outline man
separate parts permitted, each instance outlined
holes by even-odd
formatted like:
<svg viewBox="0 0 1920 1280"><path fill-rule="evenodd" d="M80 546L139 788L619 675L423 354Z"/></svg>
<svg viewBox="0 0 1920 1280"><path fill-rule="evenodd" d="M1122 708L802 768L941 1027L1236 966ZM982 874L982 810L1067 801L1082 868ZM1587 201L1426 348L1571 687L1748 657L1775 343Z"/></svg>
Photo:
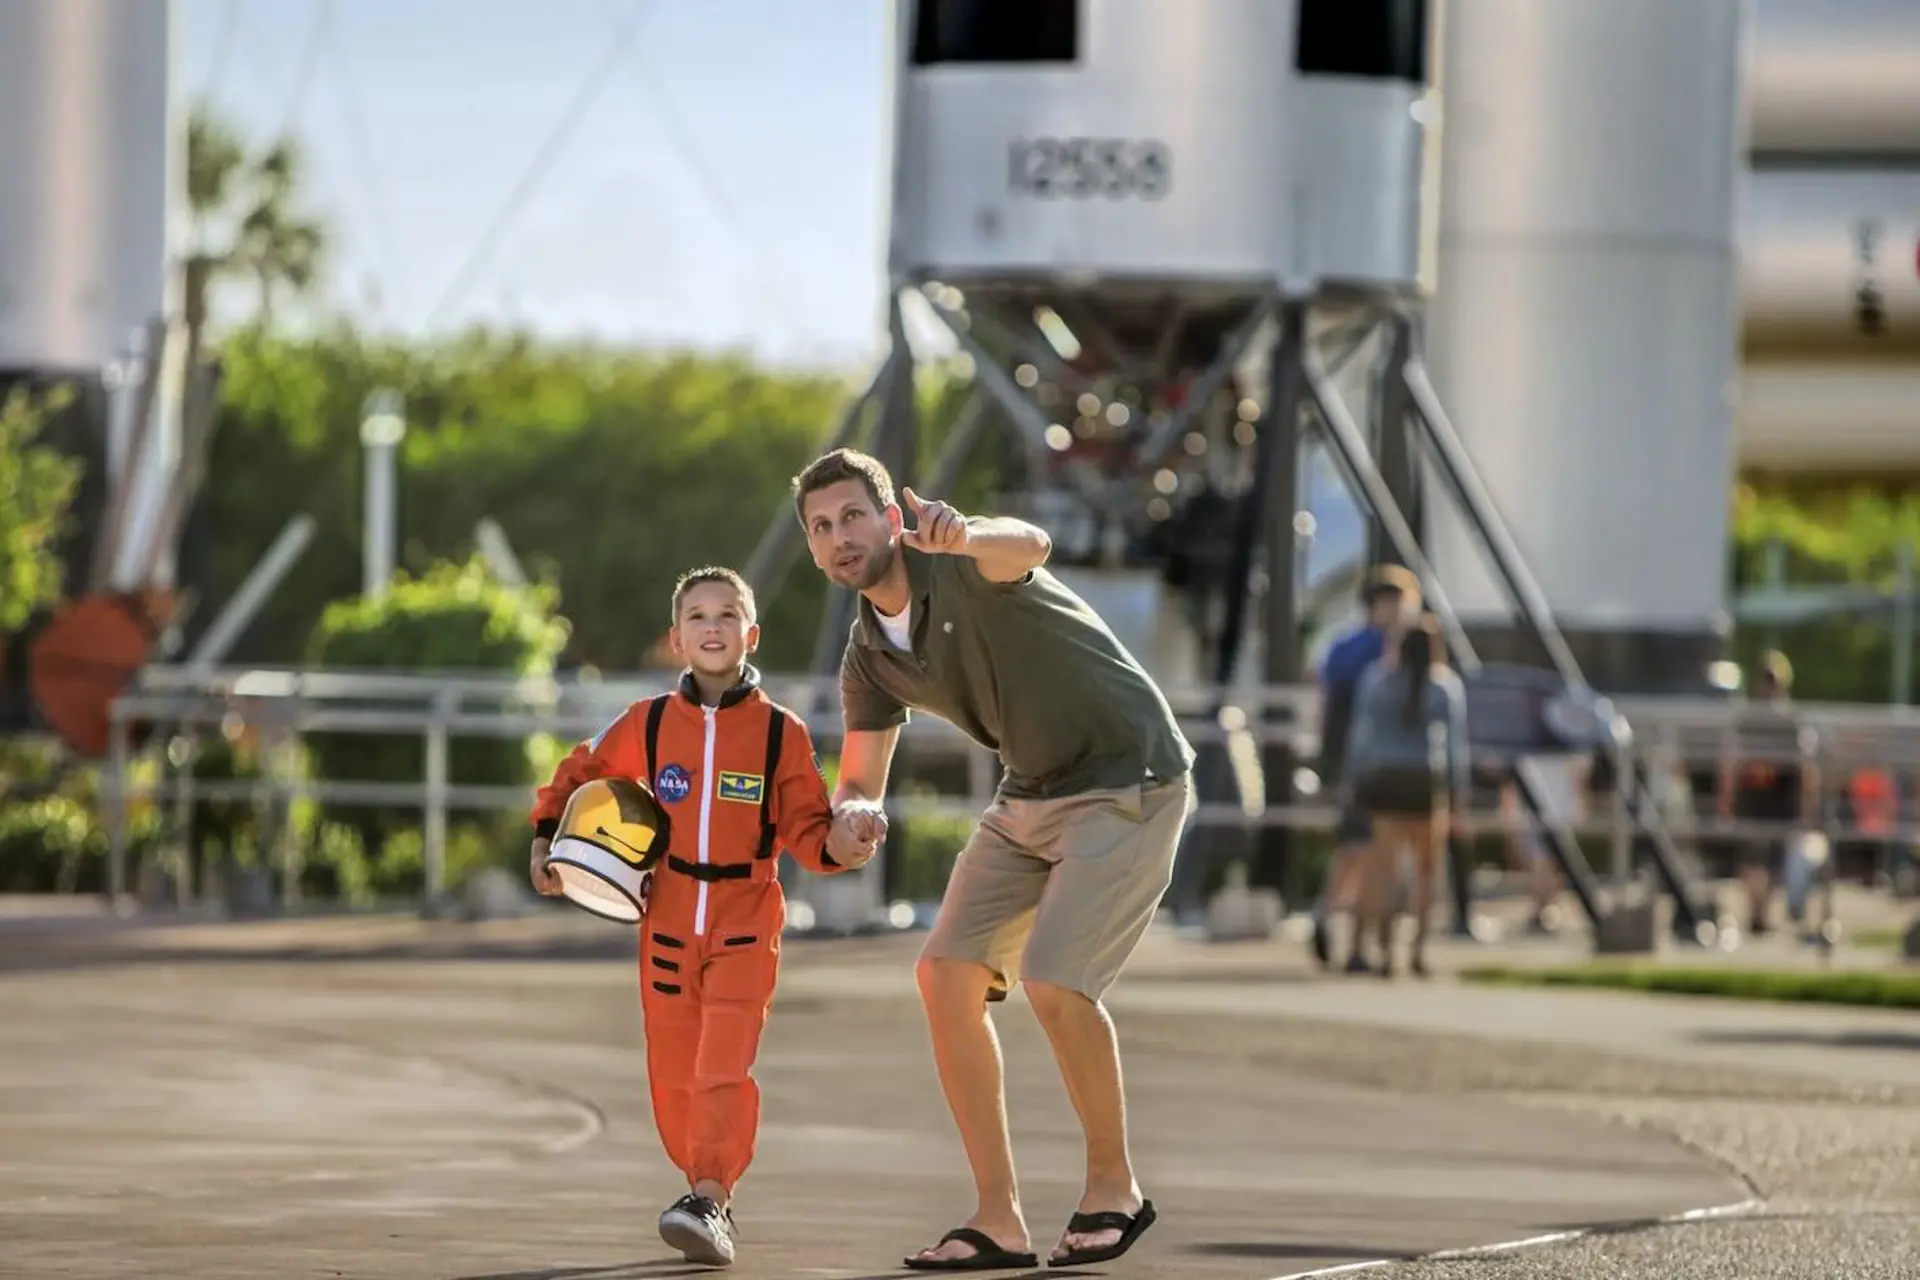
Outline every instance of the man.
<svg viewBox="0 0 1920 1280"><path fill-rule="evenodd" d="M1821 784L1816 762L1820 738L1813 727L1801 724L1791 702L1793 671L1785 654L1771 649L1760 654L1750 681L1750 705L1736 716L1721 764L1718 807L1721 818L1772 826L1775 834L1741 841L1740 877L1748 903L1749 932L1756 935L1769 931L1769 908L1777 867L1784 865L1788 843L1796 829L1809 829L1820 814Z"/></svg>
<svg viewBox="0 0 1920 1280"><path fill-rule="evenodd" d="M899 730L914 709L939 715L999 755L1004 773L998 792L957 861L916 969L941 1083L972 1168L979 1202L972 1218L905 1262L919 1270L1035 1267L1014 1174L999 1046L987 1006L1019 982L1048 1036L1086 1138L1086 1178L1079 1206L1049 1261L1074 1266L1118 1257L1155 1218L1130 1165L1116 1035L1100 1000L1146 930L1170 881L1175 849L1194 798L1189 772L1194 756L1159 689L1093 610L1045 569L1052 547L1045 531L1017 519L971 517L903 490L904 515L886 468L868 455L841 448L814 461L794 481L795 502L813 560L831 580L861 594L840 670L845 735L834 807L877 808L884 794Z"/></svg>
<svg viewBox="0 0 1920 1280"><path fill-rule="evenodd" d="M1320 683L1322 697L1320 770L1322 794L1332 794L1338 786L1352 719L1354 695L1364 672L1376 662L1391 663L1407 618L1418 612L1421 598L1418 580L1403 566L1387 564L1370 571L1359 595L1365 615L1363 623L1333 643L1321 664ZM1342 808L1335 829L1336 848L1315 906L1312 945L1317 962L1324 968L1332 965L1328 915L1355 909L1372 828L1359 802L1350 799ZM1366 972L1365 960L1356 944L1346 965L1350 972Z"/></svg>
<svg viewBox="0 0 1920 1280"><path fill-rule="evenodd" d="M1544 824L1525 810L1519 791L1517 772L1503 780L1499 789L1499 809L1508 834L1505 847L1510 868L1523 872L1532 909L1525 929L1530 935L1543 936L1556 932L1548 911L1565 886L1547 842ZM1532 759L1545 792L1539 797L1550 815L1576 830L1588 819L1591 757L1584 754L1541 754Z"/></svg>

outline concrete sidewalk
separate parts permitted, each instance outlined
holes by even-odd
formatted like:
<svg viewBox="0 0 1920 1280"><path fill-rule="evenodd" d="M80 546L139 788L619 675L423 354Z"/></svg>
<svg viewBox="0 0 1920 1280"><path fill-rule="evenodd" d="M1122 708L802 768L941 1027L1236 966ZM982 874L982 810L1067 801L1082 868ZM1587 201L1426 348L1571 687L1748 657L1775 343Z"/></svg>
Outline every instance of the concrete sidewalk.
<svg viewBox="0 0 1920 1280"><path fill-rule="evenodd" d="M0 1024L9 1028L0 1090L0 1274L44 1280L357 1276L462 1280L597 1280L695 1274L657 1240L655 1215L684 1188L664 1161L650 1115L632 964L493 960L153 964L10 973L0 978ZM1182 1280L1248 1280L1532 1234L1557 1224L1648 1217L1743 1199L1748 1190L1727 1171L1664 1138L1578 1114L1542 1112L1495 1097L1432 1096L1274 1070L1238 1049L1257 1025L1236 1017L1127 1015L1133 1153L1162 1220L1125 1261L1076 1273ZM759 1151L740 1200L741 1278L859 1280L904 1275L898 1259L964 1219L975 1202L913 1001L893 998L909 952L829 947L797 947L755 1071L763 1096ZM1084 1146L1044 1037L1025 1009L1004 1006L994 1017L1005 1043L1011 1123L1032 1243L1044 1256L1080 1195ZM865 985L842 978L865 967L882 976Z"/></svg>
<svg viewBox="0 0 1920 1280"><path fill-rule="evenodd" d="M12 1030L0 1084L17 1102L0 1121L0 1274L64 1277L368 1275L577 1280L670 1274L650 1225L670 1182L649 1129L633 1005L630 932L562 909L478 925L394 916L0 931L0 1023ZM1144 1161L1167 1221L1135 1257L1102 1273L1257 1280L1763 1196L1861 1197L1886 1211L1920 1202L1919 1016L1874 1011L1595 992L1519 990L1318 974L1297 941L1212 946L1155 929L1114 992ZM969 1201L930 1068L911 975L919 934L792 941L763 1063L769 1120L747 1230L753 1257L744 1276L896 1277L899 1251L934 1235ZM1029 1177L1035 1243L1044 1248L1076 1189L1078 1144L1045 1043L1017 996L995 1019L1006 1038L1018 1156ZM1808 1278L1871 1274L1876 1237L1850 1207L1822 1203L1805 1220L1825 1249ZM1688 1279L1750 1276L1738 1246L1695 1232L1664 1248L1659 1273ZM1605 1253L1526 1275L1614 1275ZM1440 942L1440 968L1485 959L1491 948ZM1729 1242L1776 1225L1727 1225ZM771 1264L783 1244L804 1263Z"/></svg>
<svg viewBox="0 0 1920 1280"><path fill-rule="evenodd" d="M1319 974L1294 950L1270 943L1206 945L1155 932L1147 939L1109 998L1117 1016L1129 1011L1348 1025L1559 1046L1683 1063L1814 1077L1863 1089L1920 1088L1920 1014L1903 1011L1590 990L1480 987L1459 983L1442 972L1430 981ZM832 944L820 947L792 972L797 989L911 996L914 940L899 939L897 965L836 964ZM1469 945L1441 944L1437 950L1456 961L1460 953L1481 954Z"/></svg>
<svg viewBox="0 0 1920 1280"><path fill-rule="evenodd" d="M1552 1044L1677 1061L1810 1075L1860 1086L1920 1087L1920 1013L1862 1008L1571 989L1500 988L1465 985L1449 976L1466 965L1579 963L1588 957L1576 941L1529 939L1489 945L1436 936L1430 949L1437 976L1426 981L1319 973L1297 940L1210 944L1165 927L1151 930L1111 996L1114 1009L1299 1020ZM429 921L401 912L207 923L144 917L114 923L75 912L78 923L63 929L44 916L27 929L0 914L0 969L272 959L328 960L434 958L609 958L631 954L626 931L568 909L544 905L523 918L476 923ZM913 997L911 968L922 934L905 932L846 939L792 937L787 948L787 982L796 990ZM1668 948L1649 962L1791 968L1822 966L1819 954L1788 939L1770 938L1729 955L1701 948ZM1884 954L1842 951L1823 963L1830 967L1884 968L1893 963Z"/></svg>

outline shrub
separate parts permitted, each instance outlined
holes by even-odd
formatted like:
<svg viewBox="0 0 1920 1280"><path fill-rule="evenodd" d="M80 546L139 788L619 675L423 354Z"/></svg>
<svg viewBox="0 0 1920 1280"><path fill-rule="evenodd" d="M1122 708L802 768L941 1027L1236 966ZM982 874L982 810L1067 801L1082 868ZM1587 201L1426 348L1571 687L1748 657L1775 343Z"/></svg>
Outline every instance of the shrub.
<svg viewBox="0 0 1920 1280"><path fill-rule="evenodd" d="M308 659L315 666L338 669L420 672L468 672L530 677L549 675L567 639L568 627L555 613L556 593L548 586L513 588L494 580L477 559L463 564L441 564L416 581L401 574L383 599L356 598L335 602L325 612L309 646ZM314 777L323 781L423 781L426 771L424 734L317 732L305 736ZM525 737L454 737L448 745L448 781L454 785L531 786L533 745ZM357 829L364 851L381 851L371 872L374 891L404 887L384 872L390 836L419 820L418 806L378 810L365 806L324 805L323 820L343 822Z"/></svg>

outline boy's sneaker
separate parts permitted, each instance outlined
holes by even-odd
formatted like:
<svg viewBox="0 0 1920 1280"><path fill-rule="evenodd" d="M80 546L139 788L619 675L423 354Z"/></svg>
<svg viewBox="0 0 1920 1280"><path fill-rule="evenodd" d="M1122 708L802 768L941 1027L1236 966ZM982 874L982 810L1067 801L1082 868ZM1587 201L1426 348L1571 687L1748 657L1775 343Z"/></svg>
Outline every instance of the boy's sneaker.
<svg viewBox="0 0 1920 1280"><path fill-rule="evenodd" d="M689 1262L712 1266L730 1266L734 1259L734 1227L730 1210L723 1210L710 1198L688 1193L662 1213L659 1222L661 1237L671 1246L680 1250Z"/></svg>

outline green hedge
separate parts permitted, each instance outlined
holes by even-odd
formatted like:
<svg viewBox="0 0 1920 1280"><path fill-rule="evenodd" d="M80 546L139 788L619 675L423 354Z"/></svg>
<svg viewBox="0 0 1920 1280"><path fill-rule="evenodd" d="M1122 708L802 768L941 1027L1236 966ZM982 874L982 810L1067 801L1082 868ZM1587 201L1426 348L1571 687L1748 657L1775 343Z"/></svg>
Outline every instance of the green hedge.
<svg viewBox="0 0 1920 1280"><path fill-rule="evenodd" d="M471 672L524 677L549 676L568 636L567 623L556 614L557 592L549 585L513 588L496 581L480 562L438 565L418 580L400 573L383 599L359 597L334 602L324 613L308 649L308 662L320 667L409 672ZM419 881L418 806L386 809L330 804L320 810L321 823L343 825L358 834L361 849L381 851L364 870L342 870L342 887L357 883L376 892L403 892ZM331 781L386 781L424 779L426 768L424 736L414 734L318 732L304 736L311 776ZM454 784L527 787L535 783L534 752L541 749L529 737L452 736L448 752L448 781ZM493 832L505 839L507 821L497 818L465 823L450 839L494 845ZM343 834L333 835L334 846L344 854ZM448 882L457 884L450 850Z"/></svg>
<svg viewBox="0 0 1920 1280"><path fill-rule="evenodd" d="M72 399L64 388L37 397L15 388L0 401L0 640L27 621L38 608L63 598L65 585L59 546L68 529L68 507L78 489L83 470L80 462L39 442L48 416L62 412Z"/></svg>

